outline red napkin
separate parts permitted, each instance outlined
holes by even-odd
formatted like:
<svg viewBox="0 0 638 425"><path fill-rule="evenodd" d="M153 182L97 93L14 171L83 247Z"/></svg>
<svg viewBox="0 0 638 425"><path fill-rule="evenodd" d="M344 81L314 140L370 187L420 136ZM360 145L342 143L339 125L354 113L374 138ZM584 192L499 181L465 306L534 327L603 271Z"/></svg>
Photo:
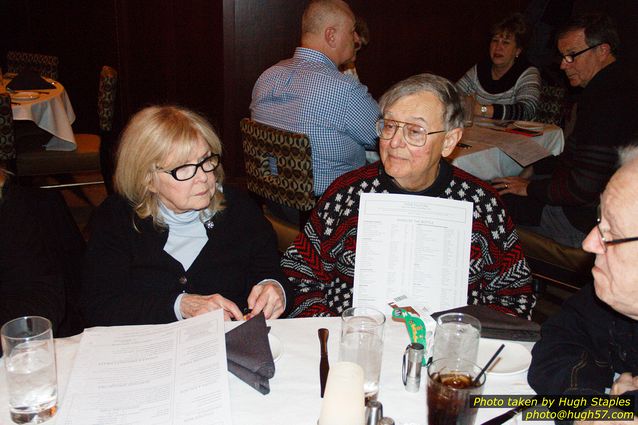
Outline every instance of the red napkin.
<svg viewBox="0 0 638 425"><path fill-rule="evenodd" d="M511 133L523 135L527 137L532 137L539 136L543 134L543 131L539 131L529 130L517 128L507 128L503 130L510 133Z"/></svg>

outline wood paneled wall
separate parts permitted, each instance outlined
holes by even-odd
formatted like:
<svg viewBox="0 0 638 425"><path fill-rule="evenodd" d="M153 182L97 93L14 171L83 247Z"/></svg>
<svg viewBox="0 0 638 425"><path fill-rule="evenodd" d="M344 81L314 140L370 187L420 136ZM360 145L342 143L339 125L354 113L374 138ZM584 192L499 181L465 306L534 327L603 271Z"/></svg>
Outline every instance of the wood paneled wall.
<svg viewBox="0 0 638 425"><path fill-rule="evenodd" d="M97 126L96 110L97 74L103 64L114 66L119 72L118 113L121 123L142 106L155 103L177 103L196 109L208 117L220 132L225 146L224 162L227 173L232 176L244 175L238 125L241 118L248 116L252 87L258 76L269 66L291 56L300 39L300 18L306 2L302 0L108 0L102 1L70 0L0 0L0 16L4 17L0 42L0 63L4 64L7 50L13 49L54 54L60 56L60 80L67 88L77 116L74 126L78 131L94 131ZM433 72L455 80L487 52L488 30L491 24L512 12L524 10L531 0L349 0L353 10L367 20L371 34L371 43L359 56L357 67L362 81L376 99L393 83L414 73ZM638 2L622 0L575 0L575 4L606 10L618 21L625 46L629 47L629 61L636 63L636 19Z"/></svg>
<svg viewBox="0 0 638 425"><path fill-rule="evenodd" d="M371 35L370 45L358 55L357 66L361 81L368 86L373 97L377 98L393 83L416 73L432 72L457 80L478 58L487 53L488 28L493 22L516 10L523 10L528 0L491 1L477 2L473 0L454 1L438 0L421 1L411 0L350 0L354 13L360 15L368 22ZM275 0L225 0L225 7L234 9L234 26L224 34L232 34L225 41L225 47L235 53L225 65L226 81L232 78L232 92L226 94L224 140L227 151L235 147L240 148L238 124L241 118L248 116L252 88L259 75L270 66L283 59L290 57L299 42L301 18L305 1ZM242 173L242 159L238 156L230 170L233 174Z"/></svg>

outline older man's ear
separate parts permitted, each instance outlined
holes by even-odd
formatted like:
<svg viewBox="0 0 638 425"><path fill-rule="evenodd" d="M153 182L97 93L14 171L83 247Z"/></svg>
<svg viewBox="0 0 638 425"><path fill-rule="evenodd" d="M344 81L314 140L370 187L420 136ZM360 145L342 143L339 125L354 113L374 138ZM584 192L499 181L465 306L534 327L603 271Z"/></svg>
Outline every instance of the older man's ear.
<svg viewBox="0 0 638 425"><path fill-rule="evenodd" d="M449 156L453 151L458 142L461 140L463 132L463 128L455 128L448 131L445 136L443 144L442 154L443 158Z"/></svg>

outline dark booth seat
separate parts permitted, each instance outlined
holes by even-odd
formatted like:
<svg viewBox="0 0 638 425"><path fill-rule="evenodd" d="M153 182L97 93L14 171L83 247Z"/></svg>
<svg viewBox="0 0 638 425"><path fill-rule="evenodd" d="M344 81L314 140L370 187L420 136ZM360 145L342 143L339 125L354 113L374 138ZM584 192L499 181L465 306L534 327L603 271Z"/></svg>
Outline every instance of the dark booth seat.
<svg viewBox="0 0 638 425"><path fill-rule="evenodd" d="M519 227L517 231L534 278L542 283L553 285L575 292L585 285L593 281L591 271L596 256L579 248L574 248L562 245L548 238Z"/></svg>

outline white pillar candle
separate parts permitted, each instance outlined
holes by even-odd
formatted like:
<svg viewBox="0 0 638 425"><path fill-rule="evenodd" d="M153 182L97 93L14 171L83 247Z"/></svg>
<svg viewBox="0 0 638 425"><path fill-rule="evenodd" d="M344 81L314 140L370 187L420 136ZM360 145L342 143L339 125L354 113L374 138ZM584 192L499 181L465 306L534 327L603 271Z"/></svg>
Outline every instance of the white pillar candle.
<svg viewBox="0 0 638 425"><path fill-rule="evenodd" d="M363 386L364 378L364 373L362 368L358 364L351 362L338 362L330 366L326 387L320 414L318 425L364 425L365 407Z"/></svg>

